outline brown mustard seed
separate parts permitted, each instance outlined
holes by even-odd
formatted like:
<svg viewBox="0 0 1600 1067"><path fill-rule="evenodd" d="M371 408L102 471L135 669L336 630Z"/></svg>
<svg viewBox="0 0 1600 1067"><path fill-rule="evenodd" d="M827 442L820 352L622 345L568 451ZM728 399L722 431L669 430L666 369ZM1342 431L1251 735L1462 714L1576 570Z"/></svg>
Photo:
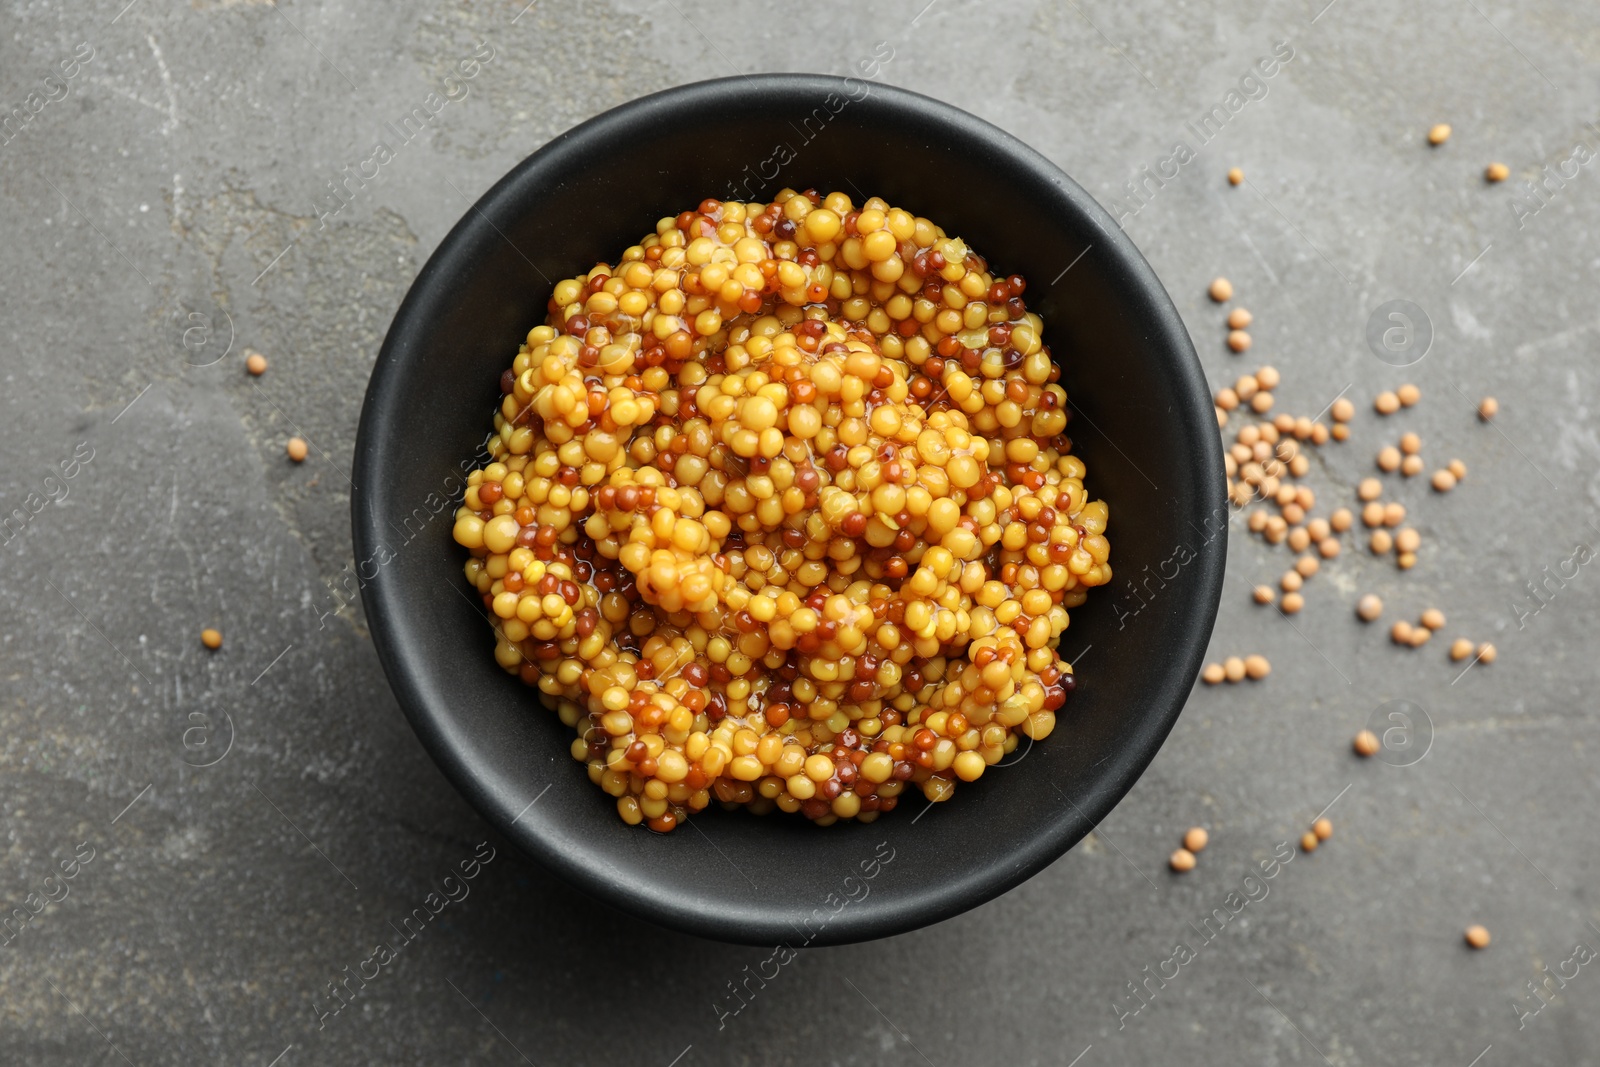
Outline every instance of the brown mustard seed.
<svg viewBox="0 0 1600 1067"><path fill-rule="evenodd" d="M1374 408L1380 415L1389 415L1399 410L1400 402L1396 394L1390 391L1385 391L1378 394L1374 401Z"/></svg>
<svg viewBox="0 0 1600 1067"><path fill-rule="evenodd" d="M1226 339L1227 346L1235 353L1243 353L1251 347L1252 341L1251 337L1245 330L1234 329L1229 332Z"/></svg>
<svg viewBox="0 0 1600 1067"><path fill-rule="evenodd" d="M1296 593L1303 587L1304 578L1297 570L1289 570L1280 578L1280 587L1287 593Z"/></svg>
<svg viewBox="0 0 1600 1067"><path fill-rule="evenodd" d="M1383 555L1389 552L1393 546L1393 537L1387 530L1377 529L1371 535L1369 541L1369 548L1372 555Z"/></svg>
<svg viewBox="0 0 1600 1067"><path fill-rule="evenodd" d="M1340 542L1335 537L1327 537L1317 543L1317 548L1318 552L1323 558L1328 559L1336 557L1340 552L1342 547Z"/></svg>
<svg viewBox="0 0 1600 1067"><path fill-rule="evenodd" d="M207 628L202 630L201 637L202 644L208 649L215 650L221 647L223 640L223 636L219 629L213 628Z"/></svg>
<svg viewBox="0 0 1600 1067"><path fill-rule="evenodd" d="M1442 469L1434 472L1431 479L1431 485L1434 490L1442 493L1451 491L1457 485L1457 477L1447 469Z"/></svg>
<svg viewBox="0 0 1600 1067"><path fill-rule="evenodd" d="M1381 747L1379 739L1376 734L1369 730L1363 729L1356 734L1352 743L1353 750L1360 756L1366 758L1376 754Z"/></svg>
<svg viewBox="0 0 1600 1067"><path fill-rule="evenodd" d="M252 351L247 355L245 365L248 372L252 375L259 376L267 370L268 362L265 356L258 352Z"/></svg>
<svg viewBox="0 0 1600 1067"><path fill-rule="evenodd" d="M1174 872L1183 873L1193 870L1197 863L1197 859L1193 852L1186 848L1179 848L1173 852L1169 858L1169 866Z"/></svg>
<svg viewBox="0 0 1600 1067"><path fill-rule="evenodd" d="M1380 598L1374 594L1365 594L1358 600L1356 611L1358 616L1362 621L1369 622L1375 621L1381 616L1383 609L1383 604Z"/></svg>
<svg viewBox="0 0 1600 1067"><path fill-rule="evenodd" d="M1451 459L1446 468L1449 472L1458 482L1466 477L1467 471L1467 467L1464 462L1459 459Z"/></svg>
<svg viewBox="0 0 1600 1067"><path fill-rule="evenodd" d="M1256 394L1250 401L1251 410L1259 414L1264 413L1269 410L1273 406L1274 400L1273 393L1262 391Z"/></svg>
<svg viewBox="0 0 1600 1067"><path fill-rule="evenodd" d="M1207 830L1201 827L1193 827L1186 832L1183 840L1185 849L1192 853L1198 853L1204 850L1209 842L1209 835Z"/></svg>
<svg viewBox="0 0 1600 1067"><path fill-rule="evenodd" d="M1482 399L1477 409L1478 417L1485 422L1492 420L1499 410L1499 403L1494 397L1490 396Z"/></svg>
<svg viewBox="0 0 1600 1067"><path fill-rule="evenodd" d="M1243 680L1246 674L1246 668L1243 658L1232 656L1225 659L1223 665L1226 678L1230 682L1237 682Z"/></svg>
<svg viewBox="0 0 1600 1067"><path fill-rule="evenodd" d="M1422 613L1420 619L1421 625L1432 631L1442 630L1446 624L1445 614L1437 608L1429 608Z"/></svg>
<svg viewBox="0 0 1600 1067"><path fill-rule="evenodd" d="M1408 455L1403 458L1400 469L1402 475L1409 478L1421 473L1424 467L1424 460L1419 455Z"/></svg>
<svg viewBox="0 0 1600 1067"><path fill-rule="evenodd" d="M1316 556L1306 555L1296 560L1294 570L1303 578L1309 579L1320 570L1320 561Z"/></svg>
<svg viewBox="0 0 1600 1067"><path fill-rule="evenodd" d="M1475 950L1481 950L1490 944L1491 936L1489 932L1484 926L1475 924L1466 928L1464 932L1464 938L1467 944Z"/></svg>
<svg viewBox="0 0 1600 1067"><path fill-rule="evenodd" d="M1353 514L1349 508L1338 508L1330 515L1329 524L1332 531L1340 533L1347 531L1353 527Z"/></svg>
<svg viewBox="0 0 1600 1067"><path fill-rule="evenodd" d="M1449 652L1450 658L1454 661L1458 661L1472 657L1475 647L1472 641L1465 638L1459 638L1452 642Z"/></svg>
<svg viewBox="0 0 1600 1067"><path fill-rule="evenodd" d="M1415 565L1417 558L1415 552L1399 552L1396 557L1396 564L1400 569L1405 570L1411 569Z"/></svg>
<svg viewBox="0 0 1600 1067"><path fill-rule="evenodd" d="M1265 656L1254 654L1245 658L1245 668L1247 677L1253 680L1261 680L1271 673L1271 665Z"/></svg>
<svg viewBox="0 0 1600 1067"><path fill-rule="evenodd" d="M1440 146L1450 138L1453 128L1447 123L1439 123L1430 128L1427 135L1427 141L1432 146Z"/></svg>
<svg viewBox="0 0 1600 1067"><path fill-rule="evenodd" d="M1276 593L1270 586L1262 585L1257 585L1253 591L1253 599L1258 604L1266 605L1273 603L1276 598Z"/></svg>
<svg viewBox="0 0 1600 1067"><path fill-rule="evenodd" d="M1280 607L1283 614L1297 614L1304 607L1304 599L1302 594L1298 592L1290 592L1283 596Z"/></svg>
<svg viewBox="0 0 1600 1067"><path fill-rule="evenodd" d="M1237 186L1241 184L1244 180L1244 173L1240 167L1233 167L1228 170L1227 175L1227 179L1230 185Z"/></svg>
<svg viewBox="0 0 1600 1067"><path fill-rule="evenodd" d="M1320 843L1319 837L1312 831L1308 830L1302 836L1300 843L1301 850L1306 853L1310 853L1315 851Z"/></svg>
<svg viewBox="0 0 1600 1067"><path fill-rule="evenodd" d="M1478 645L1477 662L1485 664L1492 664L1497 657L1497 651L1495 647L1492 643L1485 642Z"/></svg>
<svg viewBox="0 0 1600 1067"><path fill-rule="evenodd" d="M1225 671L1223 665L1216 663L1210 663L1205 666L1201 674L1201 678L1206 684L1213 685L1219 684L1225 681Z"/></svg>
<svg viewBox="0 0 1600 1067"><path fill-rule="evenodd" d="M1364 526L1370 527L1377 527L1383 525L1385 512L1384 505L1378 501L1371 501L1363 506L1361 515Z"/></svg>
<svg viewBox="0 0 1600 1067"><path fill-rule="evenodd" d="M1405 620L1397 620L1391 628L1391 639L1395 644L1404 645L1409 645L1412 641L1414 630L1412 624Z"/></svg>
<svg viewBox="0 0 1600 1067"><path fill-rule="evenodd" d="M1333 402L1330 408L1330 414L1335 422L1347 423L1354 417L1355 409L1353 402L1345 397L1340 397Z"/></svg>
<svg viewBox="0 0 1600 1067"><path fill-rule="evenodd" d="M1330 430L1330 436L1336 441L1342 442L1348 439L1350 432L1348 425L1342 422L1334 425Z"/></svg>
<svg viewBox="0 0 1600 1067"><path fill-rule="evenodd" d="M1420 436L1413 432L1409 432L1402 435L1399 442L1400 451L1404 454L1411 455L1420 453L1421 443Z"/></svg>
<svg viewBox="0 0 1600 1067"><path fill-rule="evenodd" d="M1384 506L1384 525L1391 527L1397 526L1405 519L1406 513L1405 506L1397 502L1390 502Z"/></svg>
<svg viewBox="0 0 1600 1067"><path fill-rule="evenodd" d="M1255 376L1261 388L1268 390L1274 389L1280 384L1281 376L1277 369L1269 365L1261 368L1257 371Z"/></svg>
<svg viewBox="0 0 1600 1067"><path fill-rule="evenodd" d="M1428 642L1431 638L1433 632L1426 627L1418 626L1411 629L1410 641L1410 645L1414 648L1420 647Z"/></svg>
<svg viewBox="0 0 1600 1067"><path fill-rule="evenodd" d="M1396 391L1396 397L1403 407L1412 407L1420 400L1421 392L1419 387L1414 384L1408 383L1401 386Z"/></svg>
<svg viewBox="0 0 1600 1067"><path fill-rule="evenodd" d="M1240 405L1240 397L1234 389L1225 387L1216 393L1215 402L1216 406L1224 411L1233 411Z"/></svg>
<svg viewBox="0 0 1600 1067"><path fill-rule="evenodd" d="M1333 835L1333 826L1330 819L1323 817L1318 819L1313 823L1312 830L1319 841L1326 841Z"/></svg>
<svg viewBox="0 0 1600 1067"><path fill-rule="evenodd" d="M1253 314L1245 308L1239 307L1232 310L1227 317L1226 323L1229 328L1235 330L1244 330L1253 322Z"/></svg>
<svg viewBox="0 0 1600 1067"><path fill-rule="evenodd" d="M1420 546L1420 534L1413 528L1408 527L1398 531L1395 536L1395 543L1398 550L1402 552L1415 552Z"/></svg>
<svg viewBox="0 0 1600 1067"><path fill-rule="evenodd" d="M1261 388L1259 381L1254 375L1247 374L1239 377L1234 384L1234 391L1241 402L1248 402ZM1242 444L1253 445L1255 441L1260 439L1260 430L1254 427L1242 427L1237 438Z"/></svg>
<svg viewBox="0 0 1600 1067"><path fill-rule="evenodd" d="M297 463L304 461L308 454L308 443L303 439L295 435L288 440L286 446L286 453L291 460Z"/></svg>
<svg viewBox="0 0 1600 1067"><path fill-rule="evenodd" d="M1208 289L1208 294L1213 301L1220 303L1228 301L1233 296L1233 287L1227 279L1219 276L1213 280Z"/></svg>
<svg viewBox="0 0 1600 1067"><path fill-rule="evenodd" d="M1485 168L1485 180L1491 183L1496 183L1504 181L1509 177L1510 171L1508 166L1500 162L1492 162Z"/></svg>
<svg viewBox="0 0 1600 1067"><path fill-rule="evenodd" d="M1400 466L1402 459L1400 451L1392 446L1385 446L1376 454L1376 464L1380 470L1389 473L1396 471Z"/></svg>
<svg viewBox="0 0 1600 1067"><path fill-rule="evenodd" d="M1359 500L1366 501L1374 501L1382 494L1382 482L1378 479L1371 476L1362 480L1358 485L1357 494Z"/></svg>

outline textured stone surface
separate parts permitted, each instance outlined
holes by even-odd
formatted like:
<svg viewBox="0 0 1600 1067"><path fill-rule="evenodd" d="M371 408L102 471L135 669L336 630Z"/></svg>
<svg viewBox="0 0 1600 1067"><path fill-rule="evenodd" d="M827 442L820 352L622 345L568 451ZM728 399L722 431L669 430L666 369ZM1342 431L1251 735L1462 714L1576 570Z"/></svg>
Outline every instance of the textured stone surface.
<svg viewBox="0 0 1600 1067"><path fill-rule="evenodd" d="M19 1064L678 1063L1078 1063L1469 1064L1598 1062L1600 978L1570 959L1578 942L1599 949L1594 808L1597 575L1584 566L1535 615L1523 587L1600 537L1594 280L1600 180L1592 163L1536 201L1517 186L1600 140L1592 91L1600 44L1596 11L1551 0L1291 3L846 4L478 2L208 0L60 5L11 0L0 40L0 110L44 104L0 149L2 322L0 511L54 497L0 548L0 907L19 908L76 849L94 857L0 953L0 1061ZM1347 502L1378 445L1416 428L1432 469L1459 455L1472 473L1446 498L1415 480L1397 488L1425 542L1410 574L1348 546L1307 588L1307 609L1290 623L1247 598L1287 566L1287 552L1237 535L1213 654L1265 652L1276 668L1265 682L1196 693L1168 745L1130 796L1080 848L1010 895L942 925L876 944L804 952L719 1029L728 984L770 954L668 934L586 901L511 852L446 785L397 713L357 609L325 614L350 555L347 474L362 392L389 318L424 259L473 199L522 157L575 122L643 92L742 70L846 71L880 39L895 45L885 79L954 102L1025 137L1114 208L1173 293L1217 387L1268 361L1283 370L1278 408L1312 415L1347 387L1359 410L1352 443L1321 449L1309 479L1323 502ZM330 218L327 183L485 40L497 55L355 201ZM319 1030L315 1002L485 840L496 852L470 890ZM1353 759L1347 743L1381 703L1416 701L1434 725L1428 758L1404 769ZM1211 941L1198 926L1256 866L1334 800L1335 838L1289 864ZM1436 336L1424 361L1399 371L1376 360L1362 337L1372 309L1402 297L1425 308ZM1205 145L1188 128L1284 39L1295 57ZM1224 272L1256 319L1252 352L1231 356L1205 284ZM1419 652L1394 649L1382 629L1433 604L1449 615L1447 632ZM1134 211L1123 187L1182 141L1196 156ZM1500 661L1458 678L1443 645L1457 634L1498 642ZM1198 870L1171 877L1164 859L1193 822L1212 830ZM1371 396L1409 379L1423 387L1422 405L1384 423L1370 413ZM1127 985L1161 969L1180 941L1196 953L1142 1010ZM84 43L95 52L48 104L44 76ZM1542 1009L1526 988L1548 967L1572 975ZM1366 590L1386 599L1385 623L1363 628L1351 608ZM246 345L272 360L262 379L242 373ZM1495 936L1481 954L1460 944L1472 921ZM1478 396L1503 404L1492 428L1471 416ZM299 467L282 455L293 432L314 445ZM1513 169L1504 186L1480 179L1491 158ZM1422 140L1437 120L1456 127L1443 148ZM214 655L195 640L207 624L227 635Z"/></svg>

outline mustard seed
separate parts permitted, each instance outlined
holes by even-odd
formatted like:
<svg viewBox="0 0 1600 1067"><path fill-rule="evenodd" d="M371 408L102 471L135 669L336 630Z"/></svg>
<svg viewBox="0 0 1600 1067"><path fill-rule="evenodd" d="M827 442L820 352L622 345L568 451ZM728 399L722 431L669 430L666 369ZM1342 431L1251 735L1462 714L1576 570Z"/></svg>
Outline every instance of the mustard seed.
<svg viewBox="0 0 1600 1067"><path fill-rule="evenodd" d="M1361 515L1363 524L1368 527L1378 527L1384 524L1385 507L1380 501L1370 501L1363 506Z"/></svg>
<svg viewBox="0 0 1600 1067"><path fill-rule="evenodd" d="M1378 479L1371 476L1362 480L1358 485L1357 494L1359 500L1366 501L1374 501L1382 494L1382 482Z"/></svg>
<svg viewBox="0 0 1600 1067"><path fill-rule="evenodd" d="M1487 422L1493 419L1499 409L1498 401L1494 397L1490 396L1482 399L1477 409L1480 420Z"/></svg>
<svg viewBox="0 0 1600 1067"><path fill-rule="evenodd" d="M1419 455L1408 455L1403 458L1400 468L1402 475L1409 478L1421 473L1424 467L1424 460Z"/></svg>
<svg viewBox="0 0 1600 1067"><path fill-rule="evenodd" d="M1285 572L1280 581L1280 585L1285 593L1296 593L1303 587L1304 578L1297 570L1290 570Z"/></svg>
<svg viewBox="0 0 1600 1067"><path fill-rule="evenodd" d="M1381 600L1376 594L1365 594L1358 600L1356 612L1361 621L1369 622L1377 620L1382 615L1383 605Z"/></svg>
<svg viewBox="0 0 1600 1067"><path fill-rule="evenodd" d="M1232 656L1225 659L1223 665L1226 678L1229 682L1237 682L1243 680L1246 674L1246 668L1243 658Z"/></svg>
<svg viewBox="0 0 1600 1067"><path fill-rule="evenodd" d="M1446 624L1445 614L1437 608L1429 608L1424 611L1420 618L1421 625L1432 631L1441 630Z"/></svg>
<svg viewBox="0 0 1600 1067"><path fill-rule="evenodd" d="M1208 292L1211 299L1216 302L1220 303L1228 301L1233 296L1233 287L1227 279L1219 276L1211 283Z"/></svg>
<svg viewBox="0 0 1600 1067"><path fill-rule="evenodd" d="M1253 591L1253 599L1258 604L1266 605L1273 603L1276 597L1276 593L1271 587L1264 585L1257 585Z"/></svg>
<svg viewBox="0 0 1600 1067"><path fill-rule="evenodd" d="M1467 468L1464 462L1459 459L1451 459L1446 468L1449 472L1458 482L1466 477L1467 472Z"/></svg>
<svg viewBox="0 0 1600 1067"><path fill-rule="evenodd" d="M1258 654L1253 654L1245 658L1245 669L1247 677L1253 680L1260 680L1270 674L1271 668L1270 664L1266 657Z"/></svg>
<svg viewBox="0 0 1600 1067"><path fill-rule="evenodd" d="M1485 179L1491 183L1497 183L1506 180L1510 173L1508 166L1500 162L1491 162L1485 169Z"/></svg>
<svg viewBox="0 0 1600 1067"><path fill-rule="evenodd" d="M1209 835L1207 830L1201 827L1193 827L1184 834L1184 848L1193 853L1198 853L1204 850L1209 842Z"/></svg>
<svg viewBox="0 0 1600 1067"><path fill-rule="evenodd" d="M1353 515L1349 508L1338 508L1329 516L1329 524L1332 531L1341 533L1350 530L1353 524Z"/></svg>
<svg viewBox="0 0 1600 1067"><path fill-rule="evenodd" d="M1232 411L1240 405L1240 397L1234 389L1225 387L1216 393L1215 402L1216 406L1225 411Z"/></svg>
<svg viewBox="0 0 1600 1067"><path fill-rule="evenodd" d="M1412 648L1420 647L1431 639L1432 631L1425 627L1420 626L1412 628L1409 642Z"/></svg>
<svg viewBox="0 0 1600 1067"><path fill-rule="evenodd" d="M1398 449L1392 446L1385 446L1377 453L1376 464L1381 471L1388 472L1393 472L1399 468L1402 460L1401 454Z"/></svg>
<svg viewBox="0 0 1600 1067"><path fill-rule="evenodd" d="M1380 415L1389 415L1399 410L1400 402L1396 394L1390 391L1385 391L1378 394L1374 401L1374 408Z"/></svg>
<svg viewBox="0 0 1600 1067"><path fill-rule="evenodd" d="M1250 405L1252 410L1259 414L1264 413L1272 407L1274 402L1274 398L1272 392L1262 391L1256 394L1251 400Z"/></svg>
<svg viewBox="0 0 1600 1067"><path fill-rule="evenodd" d="M1251 336L1243 330L1235 329L1229 332L1226 339L1227 346L1235 353L1243 353L1251 347L1252 341Z"/></svg>
<svg viewBox="0 0 1600 1067"><path fill-rule="evenodd" d="M1353 402L1345 397L1340 397L1334 401L1330 408L1330 415L1336 422L1343 423L1349 422L1354 416L1355 410Z"/></svg>
<svg viewBox="0 0 1600 1067"><path fill-rule="evenodd" d="M1314 852L1317 848L1320 842L1316 834L1312 831L1308 830L1303 835L1300 841L1300 846L1303 852L1308 853Z"/></svg>
<svg viewBox="0 0 1600 1067"><path fill-rule="evenodd" d="M1244 173L1241 168L1233 167L1227 173L1227 179L1230 185L1237 186L1241 184L1244 180Z"/></svg>
<svg viewBox="0 0 1600 1067"><path fill-rule="evenodd" d="M1298 592L1290 592L1283 596L1280 607L1283 614L1297 614L1304 606L1304 597Z"/></svg>
<svg viewBox="0 0 1600 1067"><path fill-rule="evenodd" d="M1281 376L1277 369L1271 366L1264 366L1257 371L1255 376L1261 388L1268 390L1274 389L1280 384ZM1248 312L1244 312L1247 317Z"/></svg>
<svg viewBox="0 0 1600 1067"><path fill-rule="evenodd" d="M1491 938L1489 931L1483 926L1475 924L1466 928L1464 935L1466 943L1475 950L1481 950L1489 945Z"/></svg>
<svg viewBox="0 0 1600 1067"><path fill-rule="evenodd" d="M1295 527L1290 531L1287 541L1290 550L1296 553L1304 552L1310 545L1311 541L1309 532L1302 527Z"/></svg>
<svg viewBox="0 0 1600 1067"><path fill-rule="evenodd" d="M1313 422L1311 430L1310 438L1314 444L1319 445L1325 444L1331 435L1331 432L1327 426L1320 422Z"/></svg>
<svg viewBox="0 0 1600 1067"><path fill-rule="evenodd" d="M1260 381L1253 375L1248 374L1239 376L1234 385L1234 391L1241 402L1249 402L1261 388ZM1255 441L1260 439L1260 430L1255 427L1243 427L1238 436L1238 440L1242 443L1253 445Z"/></svg>
<svg viewBox="0 0 1600 1067"><path fill-rule="evenodd" d="M1415 433L1409 432L1402 435L1399 442L1399 447L1402 453L1409 455L1417 454L1420 450L1421 446L1421 442L1420 437Z"/></svg>
<svg viewBox="0 0 1600 1067"><path fill-rule="evenodd" d="M1342 442L1348 439L1350 433L1349 426L1345 423L1341 422L1334 425L1329 432L1331 437L1336 441Z"/></svg>
<svg viewBox="0 0 1600 1067"><path fill-rule="evenodd" d="M1397 566L1404 571L1410 569L1415 565L1417 558L1415 552L1401 552L1397 554L1396 561Z"/></svg>
<svg viewBox="0 0 1600 1067"><path fill-rule="evenodd" d="M1413 406L1420 400L1421 392L1419 387L1414 384L1409 383L1401 385L1396 392L1396 397L1401 405L1408 408Z"/></svg>
<svg viewBox="0 0 1600 1067"><path fill-rule="evenodd" d="M207 628L202 630L201 637L201 642L207 649L214 650L220 648L223 642L223 635L218 629L212 628Z"/></svg>
<svg viewBox="0 0 1600 1067"><path fill-rule="evenodd" d="M1420 545L1420 534L1413 528L1408 527L1398 531L1395 537L1395 543L1399 551L1408 553L1415 552Z"/></svg>
<svg viewBox="0 0 1600 1067"><path fill-rule="evenodd" d="M1169 866L1174 872L1183 873L1190 871L1196 866L1197 860L1193 852L1186 848L1179 848L1172 853L1169 859Z"/></svg>
<svg viewBox="0 0 1600 1067"><path fill-rule="evenodd" d="M1340 552L1342 547L1340 542L1335 538L1331 537L1327 537L1318 542L1317 547L1318 552L1323 558L1330 559L1336 557Z"/></svg>
<svg viewBox="0 0 1600 1067"><path fill-rule="evenodd" d="M1232 310L1227 317L1226 323L1229 328L1235 330L1241 330L1247 328L1253 321L1253 314L1245 308L1239 307Z"/></svg>
<svg viewBox="0 0 1600 1067"><path fill-rule="evenodd" d="M1326 816L1318 819L1313 823L1312 830L1319 841L1326 841L1333 835L1333 827L1331 821Z"/></svg>
<svg viewBox="0 0 1600 1067"><path fill-rule="evenodd" d="M1372 555L1383 555L1389 552L1393 546L1393 539L1386 529L1376 529L1369 538L1369 549Z"/></svg>
<svg viewBox="0 0 1600 1067"><path fill-rule="evenodd" d="M1320 568L1320 562L1316 556L1306 555L1298 558L1293 569L1304 578L1309 578L1315 575Z"/></svg>
<svg viewBox="0 0 1600 1067"><path fill-rule="evenodd" d="M1405 645L1411 642L1414 630L1413 625L1405 620L1397 620L1391 628L1391 640L1396 644Z"/></svg>
<svg viewBox="0 0 1600 1067"><path fill-rule="evenodd" d="M1452 127L1446 123L1439 123L1431 127L1427 135L1427 141L1432 146L1438 146L1446 142L1452 134Z"/></svg>
<svg viewBox="0 0 1600 1067"><path fill-rule="evenodd" d="M248 372L252 375L259 376L265 372L268 366L268 362L265 356L258 352L251 351L247 356L245 365Z"/></svg>
<svg viewBox="0 0 1600 1067"><path fill-rule="evenodd" d="M1439 492L1447 492L1453 489L1457 483L1456 476L1446 468L1434 472L1431 481L1432 488Z"/></svg>
<svg viewBox="0 0 1600 1067"><path fill-rule="evenodd" d="M289 458L296 463L304 461L308 454L308 446L306 441L298 436L294 436L289 439L286 445L286 451Z"/></svg>
<svg viewBox="0 0 1600 1067"><path fill-rule="evenodd" d="M1352 745L1355 752L1363 758L1367 758L1377 753L1381 747L1379 739L1372 731L1364 729L1355 734Z"/></svg>
<svg viewBox="0 0 1600 1067"><path fill-rule="evenodd" d="M1495 660L1497 656L1497 651L1495 647L1492 643L1485 642L1478 645L1477 661L1484 664L1492 664Z"/></svg>
<svg viewBox="0 0 1600 1067"><path fill-rule="evenodd" d="M1384 525L1391 527L1397 526L1405 519L1406 513L1405 506L1397 502L1390 502L1384 506ZM1402 544L1402 550L1411 550L1406 548Z"/></svg>
<svg viewBox="0 0 1600 1067"><path fill-rule="evenodd" d="M1201 674L1201 678L1206 684L1213 685L1219 684L1225 680L1225 671L1222 665L1217 663L1210 663L1205 666Z"/></svg>
<svg viewBox="0 0 1600 1067"><path fill-rule="evenodd" d="M1449 653L1450 657L1453 661L1459 661L1472 656L1474 652L1474 643L1465 638L1457 638L1451 645Z"/></svg>

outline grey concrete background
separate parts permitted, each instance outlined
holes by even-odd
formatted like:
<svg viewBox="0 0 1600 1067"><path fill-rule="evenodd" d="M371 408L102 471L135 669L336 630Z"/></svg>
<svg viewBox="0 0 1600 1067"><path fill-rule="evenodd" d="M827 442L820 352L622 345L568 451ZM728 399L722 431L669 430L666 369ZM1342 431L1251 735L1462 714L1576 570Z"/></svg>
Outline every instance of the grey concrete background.
<svg viewBox="0 0 1600 1067"><path fill-rule="evenodd" d="M32 516L0 549L0 907L21 907L76 850L94 857L0 953L0 1062L20 1064L993 1064L1571 1064L1600 1062L1600 976L1571 960L1577 944L1596 948L1596 576L1584 566L1535 615L1523 587L1600 537L1595 288L1600 182L1592 163L1536 198L1520 185L1599 141L1600 12L1551 0L1115 3L819 3L350 0L6 1L0 25L0 111L44 103L0 148L4 356L0 356L0 505ZM714 1003L767 953L662 932L585 900L506 848L444 782L397 713L358 611L322 615L350 554L347 473L364 384L392 312L430 251L473 199L517 161L571 124L646 91L742 70L847 71L881 39L896 51L882 78L954 102L1025 137L1109 205L1183 139L1198 155L1124 222L1176 298L1215 386L1269 361L1283 371L1279 409L1313 415L1347 387L1359 410L1351 443L1321 449L1309 480L1326 504L1347 503L1378 446L1416 428L1432 468L1458 455L1472 473L1448 498L1399 484L1425 545L1411 573L1348 546L1307 588L1307 609L1291 623L1248 602L1249 588L1287 567L1287 552L1237 535L1213 653L1265 652L1276 668L1265 682L1197 692L1159 759L1094 836L1025 886L956 920L884 942L803 953L720 1030ZM499 853L427 934L320 1030L313 1001L484 840ZM497 55L356 201L325 222L328 182L483 40ZM1454 635L1497 641L1500 660L1458 676L1442 645L1402 651L1350 613L1361 591L1383 595L1390 620L1439 605ZM1432 750L1409 768L1353 759L1348 740L1386 700L1424 707ZM1194 927L1330 802L1337 835L1313 856L1298 856L1209 944ZM1423 307L1435 333L1427 358L1403 371L1379 363L1362 339L1372 309L1401 297ZM1295 57L1203 148L1186 127L1284 39ZM1233 357L1204 286L1222 272L1256 316L1253 351ZM1140 1010L1127 984L1158 970L1181 940L1199 953ZM1195 873L1170 876L1164 858L1195 822L1213 835ZM1406 380L1422 386L1421 405L1384 423L1370 398ZM45 75L84 43L94 55L47 104ZM1460 931L1474 921L1494 932L1487 952L1465 950ZM303 466L284 460L284 439L299 431L315 448ZM247 345L272 360L260 380L241 370ZM1492 428L1472 418L1483 394L1503 404ZM219 654L198 646L206 624L228 635ZM1441 149L1422 141L1437 120L1456 127ZM1511 165L1511 182L1482 182L1491 158Z"/></svg>

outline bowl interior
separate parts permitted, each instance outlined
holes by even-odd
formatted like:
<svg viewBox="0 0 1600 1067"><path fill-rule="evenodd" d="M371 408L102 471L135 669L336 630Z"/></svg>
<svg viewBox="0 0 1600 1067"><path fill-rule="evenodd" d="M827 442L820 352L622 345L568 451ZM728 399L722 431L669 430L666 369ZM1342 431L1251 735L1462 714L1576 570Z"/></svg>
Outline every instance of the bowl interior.
<svg viewBox="0 0 1600 1067"><path fill-rule="evenodd" d="M536 858L595 896L668 925L728 941L824 944L884 936L948 917L1006 891L1062 854L1112 808L1151 760L1185 702L1209 637L1221 588L1226 519L1221 452L1205 382L1181 321L1147 264L1103 209L1045 159L1002 131L950 106L888 86L808 75L767 75L699 83L633 102L574 129L531 156L469 209L420 274L394 321L369 385L357 446L353 526L371 632L392 685L416 732L448 776L482 814ZM666 216L714 198L766 198L785 185L881 196L962 236L998 270L1025 275L1074 409L1069 431L1086 465L1089 494L1109 501L1115 577L1074 614L1063 652L1077 661L1079 684L1052 736L932 809L914 791L878 822L817 829L799 817L708 811L668 836L625 826L568 751L572 733L526 687L494 665L488 624L460 575L464 555L449 536L464 466L484 440L502 372L528 329L543 320L553 282L614 258Z"/></svg>

